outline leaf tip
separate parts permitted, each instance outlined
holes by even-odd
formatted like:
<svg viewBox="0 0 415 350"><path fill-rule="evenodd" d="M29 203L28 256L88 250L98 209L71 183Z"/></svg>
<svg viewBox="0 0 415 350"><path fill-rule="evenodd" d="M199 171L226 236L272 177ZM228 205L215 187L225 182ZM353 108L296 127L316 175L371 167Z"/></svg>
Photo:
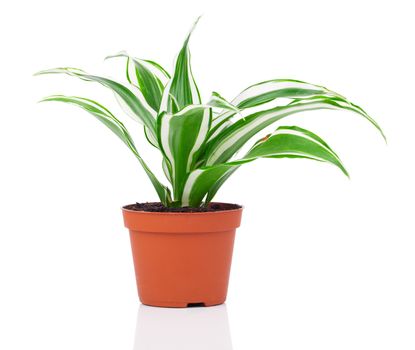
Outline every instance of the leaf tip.
<svg viewBox="0 0 415 350"><path fill-rule="evenodd" d="M32 76L36 76L43 75L44 74L44 70L40 70L42 71L38 71L32 74Z"/></svg>
<svg viewBox="0 0 415 350"><path fill-rule="evenodd" d="M199 15L193 24L191 28L185 41L185 45L186 44L188 43L193 32L202 16L203 15Z"/></svg>
<svg viewBox="0 0 415 350"><path fill-rule="evenodd" d="M341 170L345 176L346 176L349 181L351 178L349 173L343 165L342 163L341 165Z"/></svg>
<svg viewBox="0 0 415 350"><path fill-rule="evenodd" d="M381 133L381 134L383 138L386 145L388 145L388 141L386 136L382 130Z"/></svg>
<svg viewBox="0 0 415 350"><path fill-rule="evenodd" d="M129 57L128 53L124 50L121 51L115 54L106 56L104 59L105 62L107 59L121 57Z"/></svg>

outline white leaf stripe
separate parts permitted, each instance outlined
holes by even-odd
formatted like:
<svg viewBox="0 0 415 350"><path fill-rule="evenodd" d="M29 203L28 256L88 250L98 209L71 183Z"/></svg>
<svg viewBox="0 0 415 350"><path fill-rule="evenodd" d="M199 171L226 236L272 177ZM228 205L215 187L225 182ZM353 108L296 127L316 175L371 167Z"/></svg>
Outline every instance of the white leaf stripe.
<svg viewBox="0 0 415 350"><path fill-rule="evenodd" d="M191 205L190 200L190 198L196 182L199 178L206 170L202 169L196 169L190 173L186 181L183 191L182 199L181 200L182 206L189 206ZM200 199L203 200L204 196ZM219 180L218 178L217 181Z"/></svg>
<svg viewBox="0 0 415 350"><path fill-rule="evenodd" d="M215 117L212 122L212 129L216 127L224 121L226 121L228 120L236 114L234 111L227 111Z"/></svg>
<svg viewBox="0 0 415 350"><path fill-rule="evenodd" d="M170 170L168 162L164 157L162 163L162 168L165 175L169 182L172 183L171 174L171 168Z"/></svg>
<svg viewBox="0 0 415 350"><path fill-rule="evenodd" d="M161 102L160 105L159 114L163 113L164 112L168 112L172 110L169 108L170 98L170 87L171 89L172 80L169 80L164 89Z"/></svg>
<svg viewBox="0 0 415 350"><path fill-rule="evenodd" d="M211 128L208 135L208 142L214 139L214 138L222 133L222 131L232 124L231 119L232 118L237 114L233 111L228 111L216 117L212 122Z"/></svg>
<svg viewBox="0 0 415 350"><path fill-rule="evenodd" d="M211 120L211 109L209 108L205 108L203 114L202 120L200 125L198 134L192 149L191 150L188 157L188 161L186 170L189 172L192 170L192 167L196 160L195 157L196 153L200 150L203 144L205 143L208 132L210 128Z"/></svg>
<svg viewBox="0 0 415 350"><path fill-rule="evenodd" d="M150 132L148 128L144 126L144 134L148 142L153 146L158 149L159 149L158 141L156 136L152 133Z"/></svg>
<svg viewBox="0 0 415 350"><path fill-rule="evenodd" d="M231 125L232 123L231 121L227 120L225 120L214 129L210 129L212 130L210 131L207 139L208 142L212 140L217 136L221 134L221 132Z"/></svg>
<svg viewBox="0 0 415 350"><path fill-rule="evenodd" d="M173 115L164 112L159 115L158 124L160 132L159 133L159 143L164 154L168 161L169 161L171 173L174 174L175 172L175 165L174 158L170 144L170 123Z"/></svg>

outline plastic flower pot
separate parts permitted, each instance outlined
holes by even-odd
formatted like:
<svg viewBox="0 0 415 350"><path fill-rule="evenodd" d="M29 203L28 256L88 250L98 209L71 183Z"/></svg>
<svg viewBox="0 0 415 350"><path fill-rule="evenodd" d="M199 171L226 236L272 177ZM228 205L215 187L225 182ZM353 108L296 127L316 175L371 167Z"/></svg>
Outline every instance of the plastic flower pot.
<svg viewBox="0 0 415 350"><path fill-rule="evenodd" d="M196 213L149 212L129 210L123 207L124 224L129 230L139 298L143 304L152 306L169 307L211 306L224 303L226 299L231 265L233 248L236 228L240 226L242 208L220 211Z"/></svg>

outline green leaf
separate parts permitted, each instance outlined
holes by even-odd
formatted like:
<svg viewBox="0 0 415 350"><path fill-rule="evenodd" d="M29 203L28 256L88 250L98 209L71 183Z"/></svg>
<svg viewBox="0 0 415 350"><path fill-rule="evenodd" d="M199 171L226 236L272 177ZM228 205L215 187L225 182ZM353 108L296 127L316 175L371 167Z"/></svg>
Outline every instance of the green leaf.
<svg viewBox="0 0 415 350"><path fill-rule="evenodd" d="M231 120L236 114L240 113L240 110L221 96L221 95L214 91L210 100L208 103L209 106L219 108L224 112L218 114L213 118L211 128L209 131L207 139L208 141L214 138L222 132L226 128L232 124Z"/></svg>
<svg viewBox="0 0 415 350"><path fill-rule="evenodd" d="M350 102L341 95L322 86L291 79L273 79L249 86L230 102L215 91L207 105L202 105L200 94L192 72L189 42L199 17L189 32L175 61L172 77L157 62L132 57L123 51L111 57L126 57L126 85L109 79L89 74L77 68L58 68L39 72L38 74L67 74L85 81L97 82L113 91L123 110L136 121L143 123L146 140L161 151L163 157L162 168L173 190L173 199L169 189L160 183L139 155L130 136L125 128L107 109L93 101L77 97L54 96L45 99L75 104L91 113L116 134L136 156L146 171L164 204L172 207L184 205L198 206L210 201L225 182L241 165L259 158L308 158L333 164L348 174L337 156L323 140L309 131L295 127L281 127L272 134L256 142L244 157L236 159L243 146L264 129L289 115L311 110L331 109L351 111L365 118L384 135L378 124L360 107Z"/></svg>
<svg viewBox="0 0 415 350"><path fill-rule="evenodd" d="M79 78L83 80L97 82L113 91L118 101L123 109L130 117L139 122L149 129L150 133L155 137L156 133L155 119L156 113L147 103L137 88L136 87L134 93L131 91L134 87L130 89L119 83L109 79L88 74L79 69L73 68L58 68L54 69L51 69L38 72L36 75L53 74L65 74Z"/></svg>
<svg viewBox="0 0 415 350"><path fill-rule="evenodd" d="M161 65L154 61L145 59L141 59L142 61L147 63L151 65L161 73L168 79L172 78L171 77L170 75ZM164 79L160 79L164 82L162 83L165 84L164 81Z"/></svg>
<svg viewBox="0 0 415 350"><path fill-rule="evenodd" d="M212 92L212 96L209 102L208 103L209 106L223 109L227 111L232 111L238 114L240 110L231 103L229 102L218 93L216 92Z"/></svg>
<svg viewBox="0 0 415 350"><path fill-rule="evenodd" d="M300 98L306 98L316 96L338 97L342 98L342 96L322 86L317 85L297 80L289 79L273 79L255 84L242 91L232 102L232 104L240 109L255 107L272 101L281 98L295 99Z"/></svg>
<svg viewBox="0 0 415 350"><path fill-rule="evenodd" d="M190 37L200 18L200 16L194 24L191 29L176 60L173 77L165 88L160 109L160 112L164 112L175 113L190 105L196 104L200 104L201 100L198 88L196 84L191 70L189 44Z"/></svg>
<svg viewBox="0 0 415 350"><path fill-rule="evenodd" d="M185 185L182 198L182 205L196 206L200 206L205 197L210 201L219 188L232 173L241 165L260 158L303 158L316 160L333 164L341 170L344 174L348 176L347 172L336 153L319 137L313 133L304 129L295 127L280 127L271 135L258 141L248 153L243 158L230 162L209 166L194 170L189 176Z"/></svg>
<svg viewBox="0 0 415 350"><path fill-rule="evenodd" d="M169 78L170 78L166 71L159 65L155 62L132 57L123 51L115 55L109 56L106 58L123 57L127 57L127 62L126 73L127 79L130 83L139 88L148 104L152 107L153 110L157 111L159 110L163 92Z"/></svg>
<svg viewBox="0 0 415 350"><path fill-rule="evenodd" d="M208 191L206 196L205 203L207 203L211 202L218 191L221 187L227 180L239 167L240 166L235 166L230 169L224 175L220 177L220 179L213 184Z"/></svg>
<svg viewBox="0 0 415 350"><path fill-rule="evenodd" d="M160 107L161 100L164 87L163 83L158 79L154 73L147 69L144 63L134 59L129 59L127 64L131 65L130 61L133 63L135 69L134 71L135 75L131 75L131 82L137 85L140 89L149 105L155 110L158 111Z"/></svg>
<svg viewBox="0 0 415 350"><path fill-rule="evenodd" d="M162 185L146 164L139 154L128 131L122 123L106 108L100 104L92 100L80 97L72 96L54 95L42 99L41 102L52 101L62 102L78 106L91 114L107 127L124 142L130 150L131 150L142 166L150 179L161 201L166 205L168 205L170 201L170 193L168 188Z"/></svg>
<svg viewBox="0 0 415 350"><path fill-rule="evenodd" d="M237 113L249 108L257 107L270 102L275 101L281 98L298 101L317 96L335 97L339 97L344 99L341 95L322 86L308 83L303 81L290 79L275 79L258 83L250 86L244 90L235 98L229 104L227 111L221 112L212 125L216 129L211 131L209 139L216 137L222 131L227 128L232 124L231 120ZM237 109L233 110L229 107L232 106Z"/></svg>
<svg viewBox="0 0 415 350"><path fill-rule="evenodd" d="M214 118L213 117L211 128L208 135L208 141L209 141L213 139L217 136L226 128L232 124L231 120L235 114L235 112L233 111L229 111L219 115Z"/></svg>
<svg viewBox="0 0 415 350"><path fill-rule="evenodd" d="M296 100L288 105L276 107L249 115L244 118L239 120L228 127L208 143L207 148L206 165L212 165L224 162L228 160L248 141L255 135L266 127L287 116L304 111L325 109L348 110L352 111L362 116L372 123L383 135L383 133L378 124L361 108L339 97L316 96L309 99Z"/></svg>
<svg viewBox="0 0 415 350"><path fill-rule="evenodd" d="M171 171L170 163L168 162L166 158L163 158L162 163L162 168L165 175L168 181L172 184Z"/></svg>
<svg viewBox="0 0 415 350"><path fill-rule="evenodd" d="M156 136L151 133L148 128L144 126L144 133L147 141L153 146L158 149L159 149L158 141Z"/></svg>
<svg viewBox="0 0 415 350"><path fill-rule="evenodd" d="M283 126L278 128L276 132L271 135L259 140L247 154L244 158L246 160L250 159L252 160L261 157L281 158L284 157L305 157L327 162L337 166L346 176L349 176L347 172L336 153L333 151L325 141L315 134L305 129L294 126Z"/></svg>
<svg viewBox="0 0 415 350"><path fill-rule="evenodd" d="M188 174L194 167L199 153L205 144L205 140L211 123L211 108L200 105L190 106L175 114L161 113L158 119L158 140L166 160L168 161L170 176L173 185L175 201L180 200L184 182Z"/></svg>

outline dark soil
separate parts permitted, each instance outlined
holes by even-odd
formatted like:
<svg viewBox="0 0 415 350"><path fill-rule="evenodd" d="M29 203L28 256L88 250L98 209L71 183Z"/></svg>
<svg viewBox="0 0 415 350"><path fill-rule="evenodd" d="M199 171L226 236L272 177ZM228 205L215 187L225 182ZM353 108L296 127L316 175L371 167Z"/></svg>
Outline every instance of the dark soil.
<svg viewBox="0 0 415 350"><path fill-rule="evenodd" d="M209 203L207 207L174 207L176 208L169 207L165 207L162 203L158 202L149 202L145 203L137 203L124 206L125 209L137 211L156 212L171 212L188 213L209 212L224 211L229 210L233 210L241 208L241 206L234 204L213 202Z"/></svg>

